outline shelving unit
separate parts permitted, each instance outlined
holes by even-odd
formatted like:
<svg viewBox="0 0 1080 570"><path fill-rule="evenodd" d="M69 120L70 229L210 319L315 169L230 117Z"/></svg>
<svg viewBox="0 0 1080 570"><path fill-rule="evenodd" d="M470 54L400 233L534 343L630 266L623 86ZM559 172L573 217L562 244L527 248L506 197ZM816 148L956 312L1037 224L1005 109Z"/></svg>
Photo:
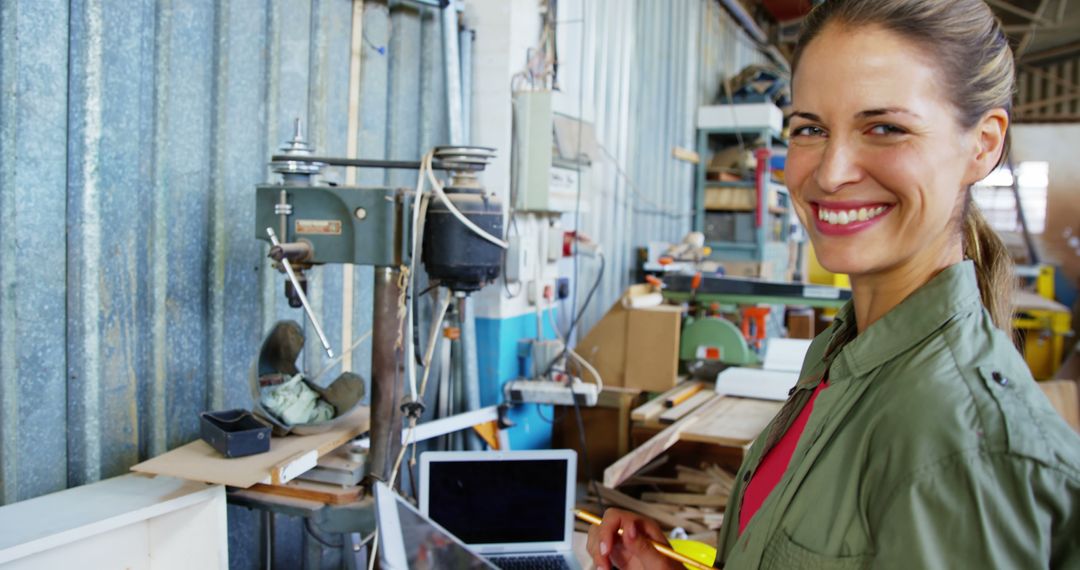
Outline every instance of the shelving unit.
<svg viewBox="0 0 1080 570"><path fill-rule="evenodd" d="M769 159L777 148L786 147L786 142L781 138L782 114L773 106L763 104L705 106L698 110L697 151L702 158L696 173L694 230L705 232L707 245L713 249L712 258L723 260L770 263L778 274L785 274L789 261L788 229L790 214L790 196L786 186L775 181ZM740 137L747 148L754 149L758 162L754 180L728 181L707 180L709 158L719 151L740 144Z"/></svg>

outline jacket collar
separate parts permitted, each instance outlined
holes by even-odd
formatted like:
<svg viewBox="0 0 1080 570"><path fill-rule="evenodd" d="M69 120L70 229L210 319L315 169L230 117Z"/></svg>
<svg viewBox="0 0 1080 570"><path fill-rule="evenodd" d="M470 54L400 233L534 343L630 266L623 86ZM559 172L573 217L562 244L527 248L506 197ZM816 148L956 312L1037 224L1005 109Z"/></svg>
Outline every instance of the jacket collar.
<svg viewBox="0 0 1080 570"><path fill-rule="evenodd" d="M833 325L833 331L824 359L826 366L831 362L830 383L861 376L901 354L925 339L960 313L980 310L982 306L973 261L966 260L946 268L860 334L856 334L856 320L851 300L839 310Z"/></svg>

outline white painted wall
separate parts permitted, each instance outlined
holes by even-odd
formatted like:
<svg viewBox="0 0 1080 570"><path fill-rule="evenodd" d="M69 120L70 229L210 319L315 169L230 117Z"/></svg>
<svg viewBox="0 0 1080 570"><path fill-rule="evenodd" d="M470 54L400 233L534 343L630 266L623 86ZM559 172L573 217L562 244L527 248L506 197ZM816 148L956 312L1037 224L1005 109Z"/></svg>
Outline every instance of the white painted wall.
<svg viewBox="0 0 1080 570"><path fill-rule="evenodd" d="M497 148L498 156L483 174L483 183L487 189L494 192L503 200L504 209L508 209L511 167L512 125L511 78L524 67L528 49L534 46L541 31L541 20L537 0L466 0L464 16L466 25L476 30L476 42L474 46L472 144ZM554 285L558 272L556 264L545 262L530 267L531 276L516 284L505 285L501 277L497 283L487 287L477 295L476 314L478 318L508 318L536 311L536 306L529 303L527 294L530 286L542 290L544 285ZM549 233L562 233L559 229L551 230L547 217L520 213L515 216L515 228L508 228L508 233L528 244L533 260L545 260ZM564 101L564 97L556 94L556 101Z"/></svg>

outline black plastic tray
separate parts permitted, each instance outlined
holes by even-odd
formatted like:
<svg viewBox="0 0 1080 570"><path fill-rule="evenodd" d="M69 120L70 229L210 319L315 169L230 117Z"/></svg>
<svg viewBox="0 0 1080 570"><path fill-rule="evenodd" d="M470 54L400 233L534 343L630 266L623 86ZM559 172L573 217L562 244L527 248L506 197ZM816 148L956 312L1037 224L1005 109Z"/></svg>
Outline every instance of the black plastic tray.
<svg viewBox="0 0 1080 570"><path fill-rule="evenodd" d="M241 409L205 412L200 414L201 438L228 458L242 457L268 451L270 447L271 429L253 416L249 411Z"/></svg>

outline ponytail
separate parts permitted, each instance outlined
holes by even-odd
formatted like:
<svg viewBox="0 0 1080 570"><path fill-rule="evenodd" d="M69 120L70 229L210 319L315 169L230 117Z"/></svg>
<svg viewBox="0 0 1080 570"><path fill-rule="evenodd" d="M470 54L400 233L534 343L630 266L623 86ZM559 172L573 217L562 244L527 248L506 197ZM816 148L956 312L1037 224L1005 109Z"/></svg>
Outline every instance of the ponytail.
<svg viewBox="0 0 1080 570"><path fill-rule="evenodd" d="M972 200L969 192L964 210L963 229L963 248L965 256L974 261L978 286L983 304L990 314L994 324L1011 338L1013 310L1012 301L1014 282L1012 260L1002 240L990 226Z"/></svg>

